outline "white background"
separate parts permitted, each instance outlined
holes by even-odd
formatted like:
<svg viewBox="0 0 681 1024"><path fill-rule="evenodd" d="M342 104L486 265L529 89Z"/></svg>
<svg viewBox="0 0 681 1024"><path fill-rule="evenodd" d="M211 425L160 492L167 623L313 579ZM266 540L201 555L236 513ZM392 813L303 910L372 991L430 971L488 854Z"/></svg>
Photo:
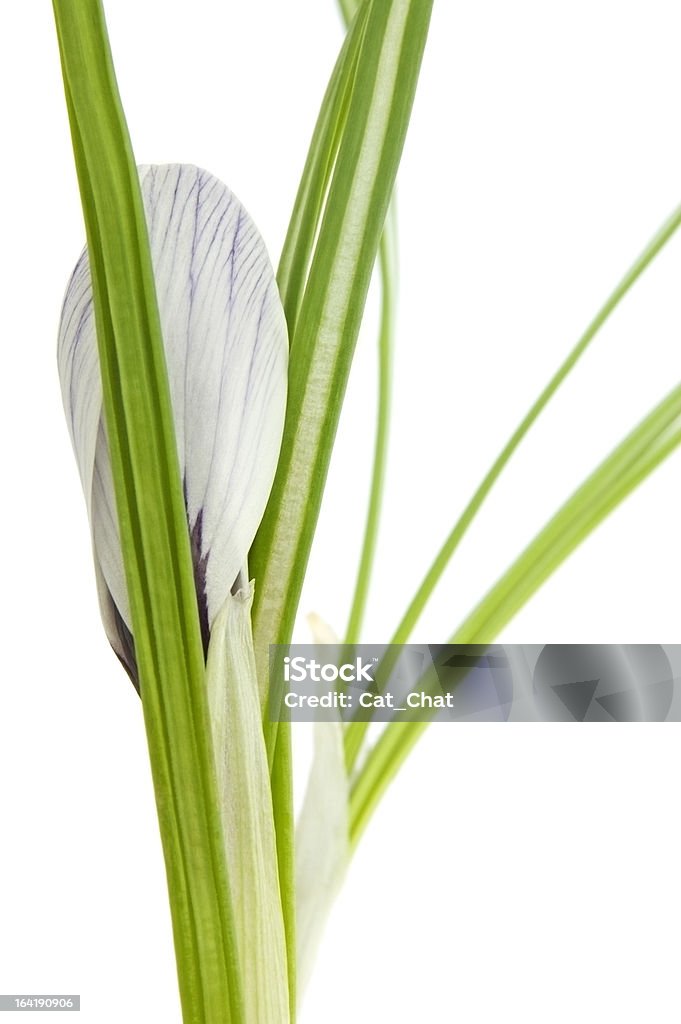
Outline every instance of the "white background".
<svg viewBox="0 0 681 1024"><path fill-rule="evenodd" d="M399 183L402 261L394 426L386 509L365 639L383 643L468 494L528 405L622 273L681 197L681 13L674 2L438 0ZM60 298L84 238L49 3L10 5L0 41L3 108L1 437L2 441L2 692L0 712L0 992L81 992L84 1023L179 1021L164 877L139 704L104 639L98 619L84 506L61 409L54 353ZM358 852L330 925L303 1022L396 1022L677 1022L680 921L679 726L580 727L433 727L390 791ZM205 166L228 183L252 212L276 261L321 96L342 36L333 1L113 0L107 4L113 50L138 161L189 161ZM670 245L609 324L504 476L414 636L418 640L445 640L466 611L579 480L681 375L681 238ZM679 456L670 461L580 549L506 630L503 639L527 642L680 642ZM358 352L302 610L315 609L339 629L344 625L363 520L372 440L376 363L373 300Z"/></svg>

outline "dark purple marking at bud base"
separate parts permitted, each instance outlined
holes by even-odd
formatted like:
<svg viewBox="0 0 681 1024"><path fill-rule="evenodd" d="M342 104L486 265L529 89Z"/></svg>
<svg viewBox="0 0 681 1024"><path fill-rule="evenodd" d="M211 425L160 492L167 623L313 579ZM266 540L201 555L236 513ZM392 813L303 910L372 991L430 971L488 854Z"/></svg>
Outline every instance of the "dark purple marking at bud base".
<svg viewBox="0 0 681 1024"><path fill-rule="evenodd" d="M208 553L202 555L202 532L203 510L200 510L195 523L190 532L191 555L193 566L195 589L197 597L198 609L201 633L205 658L207 658L210 635L206 591L206 569L208 558Z"/></svg>
<svg viewBox="0 0 681 1024"><path fill-rule="evenodd" d="M139 676L136 659L134 639L119 611L111 598L111 603L119 645L118 648L112 644L114 652L125 669L138 693L140 692Z"/></svg>
<svg viewBox="0 0 681 1024"><path fill-rule="evenodd" d="M209 553L202 554L202 534L203 510L200 510L194 525L190 530L190 542L193 571L204 657L207 658L210 635L206 591L206 569ZM111 644L114 652L125 669L137 692L140 693L139 673L136 659L134 638L114 602L110 592L109 596L115 623L117 645ZM185 486L185 508L186 506L186 484Z"/></svg>

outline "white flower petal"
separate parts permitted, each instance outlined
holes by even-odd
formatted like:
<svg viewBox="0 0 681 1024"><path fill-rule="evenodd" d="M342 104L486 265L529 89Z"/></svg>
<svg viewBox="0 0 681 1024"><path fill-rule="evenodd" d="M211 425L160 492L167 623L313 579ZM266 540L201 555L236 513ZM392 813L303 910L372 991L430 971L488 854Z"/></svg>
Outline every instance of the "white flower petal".
<svg viewBox="0 0 681 1024"><path fill-rule="evenodd" d="M336 721L318 721L314 723L314 753L303 804L296 827L296 917L297 961L299 994L302 995L313 968L322 934L333 903L341 887L350 858L349 825L349 786L345 763L343 725L339 717ZM310 614L308 620L315 644L327 646L320 656L332 659L341 646L337 635L317 614ZM327 645L335 645L331 654Z"/></svg>
<svg viewBox="0 0 681 1024"><path fill-rule="evenodd" d="M350 857L348 794L348 781L345 769L342 722L320 721L314 723L314 754L303 805L296 827L296 921L298 984L301 997L309 980L329 913L343 882Z"/></svg>
<svg viewBox="0 0 681 1024"><path fill-rule="evenodd" d="M229 594L215 622L208 653L206 684L225 843L225 850L245 1008L244 1020L260 1024L286 1024L290 1021L286 945L277 862L277 851L270 778L258 693L251 626L252 584L234 594Z"/></svg>
<svg viewBox="0 0 681 1024"><path fill-rule="evenodd" d="M110 596L124 622L131 628L131 621L123 563L122 559L113 480L104 423L101 417L98 425L91 493L91 522L93 547L99 569L102 573Z"/></svg>
<svg viewBox="0 0 681 1024"><path fill-rule="evenodd" d="M94 312L87 250L83 250L68 285L61 314L58 342L58 367L67 422L77 460L88 509L90 516L95 451L102 410L102 391L98 355L94 339Z"/></svg>
<svg viewBox="0 0 681 1024"><path fill-rule="evenodd" d="M251 218L228 188L207 172L188 164L141 167L140 182L148 225L178 447L200 602L207 625L212 623L246 559L270 491L279 452L285 409L287 373L287 336L284 315L269 258ZM65 408L91 519L95 549L106 586L126 625L131 626L119 540L109 457L103 428L101 388L87 253L82 255L69 285L63 308L59 338L59 367Z"/></svg>

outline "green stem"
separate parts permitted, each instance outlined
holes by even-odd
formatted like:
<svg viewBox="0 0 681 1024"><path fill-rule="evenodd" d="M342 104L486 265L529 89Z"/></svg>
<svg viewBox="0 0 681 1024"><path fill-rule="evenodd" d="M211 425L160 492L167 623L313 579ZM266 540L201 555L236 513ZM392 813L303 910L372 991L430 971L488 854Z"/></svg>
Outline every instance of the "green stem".
<svg viewBox="0 0 681 1024"><path fill-rule="evenodd" d="M542 391L504 447L468 503L440 550L408 607L391 640L391 644L401 644L407 641L449 562L502 472L520 444L544 409L609 318L639 278L681 225L681 207L679 205L664 223L600 309L567 357ZM345 735L346 755L349 771L356 765L370 722L359 722L350 724Z"/></svg>
<svg viewBox="0 0 681 1024"><path fill-rule="evenodd" d="M379 337L379 372L377 424L369 503L361 556L346 634L346 643L358 643L365 613L375 556L382 505L388 453L396 297L395 281L397 257L395 205L393 201L389 210L380 247L380 263L382 292Z"/></svg>
<svg viewBox="0 0 681 1024"><path fill-rule="evenodd" d="M295 858L295 821L293 803L293 785L291 731L289 723L283 722L278 729L271 773L271 785L276 837L279 878L287 953L290 1012L290 1022L296 1021L297 1003L297 948L296 925Z"/></svg>

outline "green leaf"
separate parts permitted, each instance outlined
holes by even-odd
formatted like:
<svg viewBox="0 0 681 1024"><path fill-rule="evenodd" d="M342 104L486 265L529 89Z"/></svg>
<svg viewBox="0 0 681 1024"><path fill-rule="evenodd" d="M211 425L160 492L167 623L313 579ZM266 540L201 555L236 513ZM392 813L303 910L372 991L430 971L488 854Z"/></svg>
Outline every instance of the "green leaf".
<svg viewBox="0 0 681 1024"><path fill-rule="evenodd" d="M228 596L214 624L208 654L206 679L218 784L224 825L227 866L235 918L235 934L244 999L245 1020L266 1024L284 1024L290 1019L286 943L279 886L276 843L269 770L263 736L261 710L255 668L251 623L252 587Z"/></svg>
<svg viewBox="0 0 681 1024"><path fill-rule="evenodd" d="M398 627L392 643L404 643L410 634L447 565L473 520L508 462L540 415L586 351L600 330L651 263L681 226L681 206L678 206L661 226L611 294L531 407L502 450L449 535Z"/></svg>
<svg viewBox="0 0 681 1024"><path fill-rule="evenodd" d="M290 637L320 506L340 411L370 279L406 133L432 7L432 0L369 0L358 13L329 88L312 143L279 275L290 336L289 399L281 456L270 501L250 555L251 571L257 583L254 613L256 663L259 681L267 678L269 644L286 642ZM282 897L291 970L295 939L295 913L290 728L286 723L264 722L271 773ZM293 997L295 985L290 973L289 990Z"/></svg>
<svg viewBox="0 0 681 1024"><path fill-rule="evenodd" d="M277 277L288 325L291 344L295 339L295 330L321 217L347 116L369 4L367 3L353 25L343 45L324 98L304 169L281 258ZM294 830L292 781L292 759L290 725L284 722L273 728L270 722L265 722L271 777L282 901L287 941L291 1011L293 1018L296 1001L296 965L297 959ZM256 647L256 664L260 691L264 707L268 686L269 642L276 638L261 634ZM256 577L262 583L257 556L251 555Z"/></svg>
<svg viewBox="0 0 681 1024"><path fill-rule="evenodd" d="M370 279L406 133L431 12L432 0L374 0L370 7L359 56L352 96L302 302L291 340L288 407L281 456L269 503L251 554L251 565L258 584L254 613L254 625L259 674L266 671L267 644L287 641L292 629L327 474L333 442Z"/></svg>
<svg viewBox="0 0 681 1024"><path fill-rule="evenodd" d="M381 282L381 307L378 346L379 350L379 376L376 433L368 510L359 564L346 634L346 643L358 643L364 618L375 557L382 505L388 450L392 381L392 369L396 312L398 250L397 245L397 224L394 197L387 214L379 249L379 267ZM359 0L339 0L339 5L346 27L350 27L361 5Z"/></svg>
<svg viewBox="0 0 681 1024"><path fill-rule="evenodd" d="M360 15L350 26L334 68L323 99L300 182L277 272L277 279L289 330L290 340L294 337L319 227L347 118L369 7L365 2Z"/></svg>
<svg viewBox="0 0 681 1024"><path fill-rule="evenodd" d="M600 465L554 516L460 626L451 642L458 643L489 643L560 564L589 534L676 446L681 428L681 386L677 386Z"/></svg>
<svg viewBox="0 0 681 1024"><path fill-rule="evenodd" d="M138 176L116 83L101 4L96 0L54 0L54 10L90 257L105 414L151 762L167 873L184 1021L217 1024L241 1020L241 1000L210 735L205 689L205 670L189 544L155 290Z"/></svg>
<svg viewBox="0 0 681 1024"><path fill-rule="evenodd" d="M389 209L380 245L379 260L381 283L381 308L378 346L379 352L379 375L376 431L369 503L360 560L345 639L347 643L353 644L359 641L367 603L378 537L387 464L391 403L393 355L396 314L397 274L397 237L395 203L394 198Z"/></svg>
<svg viewBox="0 0 681 1024"><path fill-rule="evenodd" d="M491 643L501 630L568 556L681 442L681 385L679 385L631 432L574 493L500 579L450 638L448 643ZM425 722L413 723L393 723L386 728L355 779L351 795L351 839L356 843L384 791L427 726Z"/></svg>
<svg viewBox="0 0 681 1024"><path fill-rule="evenodd" d="M528 411L501 451L469 501L443 544L401 620L391 640L391 645L406 643L455 552L512 456L552 398L586 351L600 330L623 300L636 282L681 226L681 206L678 206L662 225L610 295ZM360 753L370 722L364 721L350 724L345 734L346 757L349 769L354 766Z"/></svg>
<svg viewBox="0 0 681 1024"><path fill-rule="evenodd" d="M354 17L361 4L360 0L338 0L339 7L341 11L344 21L348 24Z"/></svg>

